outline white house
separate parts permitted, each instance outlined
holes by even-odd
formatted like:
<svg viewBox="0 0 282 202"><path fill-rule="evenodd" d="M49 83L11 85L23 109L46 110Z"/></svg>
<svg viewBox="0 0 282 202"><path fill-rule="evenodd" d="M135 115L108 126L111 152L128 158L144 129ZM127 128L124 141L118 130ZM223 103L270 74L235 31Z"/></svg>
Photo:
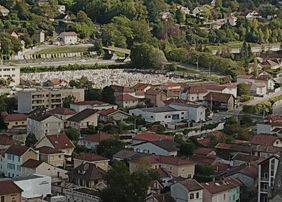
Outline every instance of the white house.
<svg viewBox="0 0 282 202"><path fill-rule="evenodd" d="M120 107L127 108L135 108L138 104L138 99L135 97L131 95L127 94L123 94L116 97L116 102Z"/></svg>
<svg viewBox="0 0 282 202"><path fill-rule="evenodd" d="M265 83L259 82L255 82L257 83L252 83L250 89L250 90L253 95L260 96L265 96L267 93L267 87Z"/></svg>
<svg viewBox="0 0 282 202"><path fill-rule="evenodd" d="M168 106L166 106L162 107L144 108L134 109L129 111L129 114L138 116L140 115L144 118L146 122L155 123L153 122L158 122L166 124L167 123L176 123L181 121L188 120L188 112L184 110L177 110L173 108Z"/></svg>
<svg viewBox="0 0 282 202"><path fill-rule="evenodd" d="M91 109L86 109L74 115L67 119L67 121L66 125L69 127L77 128L78 129L87 128L90 126L94 126L95 128L98 124L98 115L97 110Z"/></svg>
<svg viewBox="0 0 282 202"><path fill-rule="evenodd" d="M70 104L70 108L77 112L80 112L86 109L102 110L111 109L117 109L117 105L114 105L100 101L94 100L92 101L83 101L77 102Z"/></svg>
<svg viewBox="0 0 282 202"><path fill-rule="evenodd" d="M200 101L204 100L204 97L208 92L206 88L202 86L189 86L187 87L186 87L181 91L180 98L183 100L191 101L195 102L196 101Z"/></svg>
<svg viewBox="0 0 282 202"><path fill-rule="evenodd" d="M153 154L165 156L177 156L177 150L178 152L177 144L172 141L166 140L160 140L162 141L144 142L139 143L132 145L132 146L135 152L139 152Z"/></svg>
<svg viewBox="0 0 282 202"><path fill-rule="evenodd" d="M51 165L45 162L39 161L40 160L28 159L22 166L22 176L30 176L34 174L44 175L49 176L53 178L56 178L67 179L67 175L66 174L68 171Z"/></svg>
<svg viewBox="0 0 282 202"><path fill-rule="evenodd" d="M72 45L77 43L78 41L78 37L77 33L73 32L63 32L61 33L60 34L60 38L63 44L66 45Z"/></svg>
<svg viewBox="0 0 282 202"><path fill-rule="evenodd" d="M37 140L39 140L43 137L47 135L59 134L60 132L64 130L64 121L57 117L50 114L51 113L47 113L43 112L45 113L36 113L27 118L27 134L34 134Z"/></svg>
<svg viewBox="0 0 282 202"><path fill-rule="evenodd" d="M206 108L201 105L192 104L178 103L171 103L169 106L177 110L186 110L188 113L188 117L189 121L194 121L196 122L205 121L206 116L205 114Z"/></svg>
<svg viewBox="0 0 282 202"><path fill-rule="evenodd" d="M5 176L10 177L14 177L21 176L22 174L22 164L26 162L29 158L30 159L38 160L38 153L31 148L24 146L16 145L12 145L5 151L2 158L1 157L0 165L1 171Z"/></svg>
<svg viewBox="0 0 282 202"><path fill-rule="evenodd" d="M186 180L179 182L176 183L172 185L171 184L170 191L171 189L170 193L171 197L177 202L203 202L203 188L200 183L193 179L186 179Z"/></svg>
<svg viewBox="0 0 282 202"><path fill-rule="evenodd" d="M22 193L22 197L28 200L36 200L39 198L43 198L50 194L51 194L51 177L42 175L34 175L30 176L17 178L14 180L14 183L20 187L23 191Z"/></svg>
<svg viewBox="0 0 282 202"><path fill-rule="evenodd" d="M95 150L97 146L98 146L101 141L106 140L112 138L112 136L107 133L101 132L98 133L93 135L87 135L82 138L78 141L78 145L85 148L90 149L91 149Z"/></svg>
<svg viewBox="0 0 282 202"><path fill-rule="evenodd" d="M20 69L19 67L9 66L1 66L0 69L0 79L11 79L10 87L11 86L15 86L20 84Z"/></svg>

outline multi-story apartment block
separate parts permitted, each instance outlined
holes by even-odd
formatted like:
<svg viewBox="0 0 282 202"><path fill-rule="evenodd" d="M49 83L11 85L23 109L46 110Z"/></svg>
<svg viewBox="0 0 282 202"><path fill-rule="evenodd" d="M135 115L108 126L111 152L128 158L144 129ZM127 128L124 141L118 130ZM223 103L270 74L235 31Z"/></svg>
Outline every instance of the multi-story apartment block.
<svg viewBox="0 0 282 202"><path fill-rule="evenodd" d="M258 202L269 202L269 196L274 185L276 174L277 168L279 163L279 159L278 157L273 155L265 159L258 164Z"/></svg>
<svg viewBox="0 0 282 202"><path fill-rule="evenodd" d="M10 78L11 80L10 86L14 86L19 84L20 82L20 68L16 67L8 66L1 66L0 69L0 79L6 79Z"/></svg>
<svg viewBox="0 0 282 202"><path fill-rule="evenodd" d="M5 176L10 177L22 176L22 171L21 167L23 163L30 159L33 159L38 160L38 153L31 148L24 146L16 145L12 145L6 150L1 158L3 159L0 161L2 172Z"/></svg>
<svg viewBox="0 0 282 202"><path fill-rule="evenodd" d="M58 107L62 107L63 102L65 98L69 96L73 96L76 102L77 101L83 101L84 99L84 89L59 89L49 88L51 89L46 88L43 88L39 89L26 89L22 90L17 93L18 101L18 112L23 113L28 113L38 108L42 108L53 109Z"/></svg>

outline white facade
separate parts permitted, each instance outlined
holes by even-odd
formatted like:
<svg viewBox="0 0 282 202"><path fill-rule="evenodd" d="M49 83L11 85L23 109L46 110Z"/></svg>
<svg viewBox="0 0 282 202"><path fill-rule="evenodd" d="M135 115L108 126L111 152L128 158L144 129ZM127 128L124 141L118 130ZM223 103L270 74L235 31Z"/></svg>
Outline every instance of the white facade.
<svg viewBox="0 0 282 202"><path fill-rule="evenodd" d="M29 118L27 120L27 134L34 134L37 139L38 140L47 135L51 135L58 134L62 131L64 130L64 121L54 116L51 116L41 121L39 121Z"/></svg>
<svg viewBox="0 0 282 202"><path fill-rule="evenodd" d="M177 150L173 151L169 151L156 145L151 142L143 142L145 143L140 143L132 146L135 152L139 152L153 154L165 156L177 156Z"/></svg>
<svg viewBox="0 0 282 202"><path fill-rule="evenodd" d="M78 38L76 33L72 32L64 32L60 34L60 39L61 39L63 44L68 45L72 45L77 43L78 42Z"/></svg>
<svg viewBox="0 0 282 202"><path fill-rule="evenodd" d="M94 151L99 144L98 142L94 142L82 139L80 139L77 144L80 146L84 147L85 148L90 149L92 150L93 149Z"/></svg>
<svg viewBox="0 0 282 202"><path fill-rule="evenodd" d="M77 112L80 112L86 109L90 109L99 110L99 111L101 110L112 109L110 108L114 109L117 109L118 106L116 105L112 105L107 103L101 104L80 104L72 103L74 104L70 104L70 108Z"/></svg>
<svg viewBox="0 0 282 202"><path fill-rule="evenodd" d="M11 66L0 66L0 79L4 79L11 78L13 80L10 84L10 86L12 86L19 85L20 83L20 68Z"/></svg>
<svg viewBox="0 0 282 202"><path fill-rule="evenodd" d="M203 202L203 189L194 191L189 191L185 186L180 183L176 183L171 186L171 190L170 194L172 198L174 198L176 202Z"/></svg>
<svg viewBox="0 0 282 202"><path fill-rule="evenodd" d="M146 122L155 123L153 122L168 123L176 123L181 121L188 120L188 112L183 110L182 111L178 110L162 111L160 112L148 111L145 109L151 109L149 108L145 108L141 109L134 109L129 111L129 114L138 116L140 115L144 118Z"/></svg>
<svg viewBox="0 0 282 202"><path fill-rule="evenodd" d="M76 129L88 128L90 126L94 126L95 128L98 124L98 115L99 114L95 113L86 118L78 122L71 121L67 121L67 126L69 127L78 128Z"/></svg>
<svg viewBox="0 0 282 202"><path fill-rule="evenodd" d="M199 122L201 121L205 121L205 114L206 108L202 106L198 105L190 105L175 103L177 104L170 104L169 106L177 110L187 110L188 114L188 119L191 121Z"/></svg>
<svg viewBox="0 0 282 202"><path fill-rule="evenodd" d="M69 189L65 191L66 199L66 201L71 202L100 202L101 200L100 198L96 196L95 192L92 189L93 194L91 194L91 189L89 192L87 188L83 188L81 189Z"/></svg>
<svg viewBox="0 0 282 202"><path fill-rule="evenodd" d="M32 176L24 177L16 179L15 180L14 182L23 190L22 195L22 197L29 199L41 197L45 197L49 194L51 194L51 177L42 175L34 175Z"/></svg>

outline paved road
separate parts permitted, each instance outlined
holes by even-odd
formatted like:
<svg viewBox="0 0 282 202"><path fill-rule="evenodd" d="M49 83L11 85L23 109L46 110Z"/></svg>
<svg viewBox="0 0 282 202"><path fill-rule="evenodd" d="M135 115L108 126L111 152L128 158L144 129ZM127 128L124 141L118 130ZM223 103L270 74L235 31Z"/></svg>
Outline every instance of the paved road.
<svg viewBox="0 0 282 202"><path fill-rule="evenodd" d="M116 65L125 64L122 62L116 62L115 60L111 60L93 59L71 59L73 60L59 61L52 61L29 63L16 64L14 65L21 68L28 67L40 67L53 66L57 67L57 66L73 64L85 64L92 65L90 64L108 65Z"/></svg>

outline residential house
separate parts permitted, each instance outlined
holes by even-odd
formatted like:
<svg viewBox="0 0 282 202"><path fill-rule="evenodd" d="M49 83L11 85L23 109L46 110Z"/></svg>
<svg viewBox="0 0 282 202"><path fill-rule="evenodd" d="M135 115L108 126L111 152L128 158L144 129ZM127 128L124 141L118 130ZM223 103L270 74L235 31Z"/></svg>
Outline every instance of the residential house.
<svg viewBox="0 0 282 202"><path fill-rule="evenodd" d="M5 79L5 80L9 78L12 78L13 79L10 84L9 86L12 87L20 84L20 67L10 66L5 66L1 65L0 70L0 78ZM20 111L17 112L21 113Z"/></svg>
<svg viewBox="0 0 282 202"><path fill-rule="evenodd" d="M173 108L169 106L165 106L163 107L141 108L130 110L129 109L129 114L132 115L138 116L141 115L145 120L145 121L150 123L159 122L162 124L166 125L170 123L170 124L177 123L182 121L186 121L189 119L188 116L188 111L184 110L178 110Z"/></svg>
<svg viewBox="0 0 282 202"><path fill-rule="evenodd" d="M135 108L138 104L138 99L135 97L131 95L127 94L123 94L116 97L116 102L119 107L126 108Z"/></svg>
<svg viewBox="0 0 282 202"><path fill-rule="evenodd" d="M67 124L66 122L67 127L71 127L79 129L87 128L90 126L96 127L98 124L98 111L93 109L86 109L82 111L81 111L67 119Z"/></svg>
<svg viewBox="0 0 282 202"><path fill-rule="evenodd" d="M35 32L33 36L33 40L37 43L41 43L45 42L45 32L42 30Z"/></svg>
<svg viewBox="0 0 282 202"><path fill-rule="evenodd" d="M69 96L75 97L74 98L76 103L84 100L84 89L68 88L60 88L62 89L54 88L30 88L28 89L24 89L20 91L17 92L18 106L18 112L21 113L29 113L34 110L38 108L42 108L53 109L58 107L62 107L64 99Z"/></svg>
<svg viewBox="0 0 282 202"><path fill-rule="evenodd" d="M27 118L27 134L34 134L37 140L39 140L45 136L48 135L57 134L64 130L64 121L59 118L53 115L52 115L44 110L38 109Z"/></svg>
<svg viewBox="0 0 282 202"><path fill-rule="evenodd" d="M110 134L102 132L99 132L99 133L92 135L87 135L83 137L78 141L78 145L85 148L93 150L95 150L101 141L110 139L113 137Z"/></svg>
<svg viewBox="0 0 282 202"><path fill-rule="evenodd" d="M63 167L65 164L64 152L61 151L55 148L46 146L43 146L38 148L39 154L39 160L43 162L45 162L53 166L58 167Z"/></svg>
<svg viewBox="0 0 282 202"><path fill-rule="evenodd" d="M281 186L282 172L281 174L282 170L282 156L280 155L279 159L279 163L277 167L276 175L275 176L274 185L272 187L271 191L269 198L269 202L278 202L282 201L281 190Z"/></svg>
<svg viewBox="0 0 282 202"><path fill-rule="evenodd" d="M22 177L20 177L13 179L15 184L20 187L23 191L22 193L22 197L24 200L25 201L40 201L48 195L51 195L51 177L43 175L35 175L34 173L34 175Z"/></svg>
<svg viewBox="0 0 282 202"><path fill-rule="evenodd" d="M99 120L105 122L113 122L111 121L117 122L125 120L131 116L127 113L123 111L117 109L113 109L111 108L109 109L103 110L98 112L99 114Z"/></svg>
<svg viewBox="0 0 282 202"><path fill-rule="evenodd" d="M0 183L0 188L1 186L0 193L0 198L1 202L22 202L22 192L23 190L18 186L10 179L5 179L7 180L1 180Z"/></svg>
<svg viewBox="0 0 282 202"><path fill-rule="evenodd" d="M235 99L233 95L231 94L219 93L213 92L211 92L204 96L205 107L206 106L213 110L217 109L218 110L222 110L231 111L235 109Z"/></svg>
<svg viewBox="0 0 282 202"><path fill-rule="evenodd" d="M258 122L257 125L256 130L257 128L257 134L278 134L276 135L281 136L280 132L282 129L282 117L277 115L269 115L271 116L267 116L263 121L264 122Z"/></svg>
<svg viewBox="0 0 282 202"><path fill-rule="evenodd" d="M134 96L135 92L134 94L134 90L129 87L125 86L117 85L112 85L110 86L114 91L114 96L116 97L124 94L128 94Z"/></svg>
<svg viewBox="0 0 282 202"><path fill-rule="evenodd" d="M101 183L103 183L103 176L104 176L106 172L102 169L98 167L94 164L90 163L82 163L77 167L68 172L69 180L69 182L79 186L84 187L90 188L92 189L97 187Z"/></svg>
<svg viewBox="0 0 282 202"><path fill-rule="evenodd" d="M250 89L251 94L257 96L262 96L262 97L266 95L267 93L267 87L265 83L261 82L254 82L256 83L252 83Z"/></svg>
<svg viewBox="0 0 282 202"><path fill-rule="evenodd" d="M27 126L27 117L29 117L25 114L8 114L4 116L4 122L8 130L9 129L22 127L20 128L26 128Z"/></svg>
<svg viewBox="0 0 282 202"><path fill-rule="evenodd" d="M276 136L272 135L258 134L259 135L254 135L250 142L251 144L256 145L275 146L273 147L282 147L282 143L280 139Z"/></svg>
<svg viewBox="0 0 282 202"><path fill-rule="evenodd" d="M205 121L206 119L206 113L205 115L206 108L201 105L195 104L177 103L172 103L168 106L171 107L177 110L184 110L188 112L188 120L191 121L198 122Z"/></svg>
<svg viewBox="0 0 282 202"><path fill-rule="evenodd" d="M260 85L265 84L267 91L273 91L275 86L275 81L268 75L260 75L257 77L256 77L249 75L238 75L237 78L237 83L245 83L253 85L259 85L260 82ZM255 88L254 86L253 88Z"/></svg>
<svg viewBox="0 0 282 202"><path fill-rule="evenodd" d="M54 109L53 109L49 111L48 112L53 115L59 118L64 121L65 121L72 116L76 114L76 112L68 108L65 108L59 107Z"/></svg>
<svg viewBox="0 0 282 202"><path fill-rule="evenodd" d="M163 135L157 134L153 132L147 131L143 132L140 132L135 135L132 139L132 143L133 145L135 144L147 142L152 142L165 140L170 141L174 141L174 136L168 135Z"/></svg>
<svg viewBox="0 0 282 202"><path fill-rule="evenodd" d="M40 140L36 143L35 148L38 149L45 146L46 147L50 147L57 150L61 151L64 153L65 157L69 157L72 156L72 153L75 147L71 140L64 134L60 134L56 135L51 135L45 136Z"/></svg>
<svg viewBox="0 0 282 202"><path fill-rule="evenodd" d="M161 84L159 88L165 91L163 92L166 92L167 98L168 99L170 98L177 99L179 98L181 90L182 90L182 84L168 82L168 83Z"/></svg>
<svg viewBox="0 0 282 202"><path fill-rule="evenodd" d="M21 176L22 174L22 164L26 162L27 160L31 159L38 160L38 153L31 148L25 146L17 145L11 145L3 154L3 158L1 162L0 163L2 164L1 169L2 167L2 174L3 172L5 176L10 177L14 177Z"/></svg>
<svg viewBox="0 0 282 202"><path fill-rule="evenodd" d="M232 26L236 26L237 24L237 20L239 19L235 16L231 16L229 17L224 21L227 23Z"/></svg>
<svg viewBox="0 0 282 202"><path fill-rule="evenodd" d="M101 200L97 191L92 189L90 189L83 187L84 188L68 189L65 191L66 201L71 202L100 202Z"/></svg>
<svg viewBox="0 0 282 202"><path fill-rule="evenodd" d="M248 144L232 144L222 143L218 143L215 147L217 155L218 156L226 160L230 160L233 156L239 152L246 154L247 154L251 155L254 151L252 146Z"/></svg>
<svg viewBox="0 0 282 202"><path fill-rule="evenodd" d="M131 87L132 90L133 88L134 93L134 97L139 98L145 98L145 92L151 88L151 85L150 84L142 83L137 83L137 84Z"/></svg>
<svg viewBox="0 0 282 202"><path fill-rule="evenodd" d="M256 18L260 18L262 17L258 15L260 14L256 11L254 10L250 12L248 12L245 16L245 17L247 20L251 20Z"/></svg>
<svg viewBox="0 0 282 202"><path fill-rule="evenodd" d="M1 16L5 17L9 15L10 11L6 8L4 6L0 5L0 10Z"/></svg>
<svg viewBox="0 0 282 202"><path fill-rule="evenodd" d="M67 178L67 174L66 176L67 171L49 164L45 162L39 161L40 160L28 159L22 166L22 175L23 177L28 176L32 176L30 175L36 174L48 176L54 178L68 179Z"/></svg>
<svg viewBox="0 0 282 202"><path fill-rule="evenodd" d="M195 171L195 163L190 160L177 157L166 156L154 155L148 155L144 156L140 156L133 159L129 161L129 169L131 173L137 170L141 167L142 167L146 166L151 169L162 168L166 169L169 172L174 176L177 177L189 178L193 178Z"/></svg>
<svg viewBox="0 0 282 202"><path fill-rule="evenodd" d="M230 165L236 167L243 165L252 163L256 164L260 159L260 157L258 155L248 154L240 152L238 152L234 154L231 159ZM256 151L256 148L253 148L254 152Z"/></svg>
<svg viewBox="0 0 282 202"><path fill-rule="evenodd" d="M8 134L0 134L0 149L6 149L10 147L12 145L17 143L17 141L13 140L12 136L6 135Z"/></svg>
<svg viewBox="0 0 282 202"><path fill-rule="evenodd" d="M195 180L193 179L186 179L186 180L178 182L172 185L171 184L170 191L171 189L170 193L171 197L177 202L203 202L203 189L202 185Z"/></svg>
<svg viewBox="0 0 282 202"><path fill-rule="evenodd" d="M204 100L204 96L208 93L207 89L203 86L199 85L201 86L194 85L190 85L188 86L183 88L181 92L180 97L181 99L194 102L196 101L200 101Z"/></svg>
<svg viewBox="0 0 282 202"><path fill-rule="evenodd" d="M60 32L60 36L59 34L61 42L65 45L72 45L77 43L78 41L78 37L77 33L73 32L62 32L61 34Z"/></svg>
<svg viewBox="0 0 282 202"><path fill-rule="evenodd" d="M176 202L170 195L166 193L167 194L152 194L147 197L145 201L146 202Z"/></svg>
<svg viewBox="0 0 282 202"><path fill-rule="evenodd" d="M220 93L225 94L229 94L233 95L236 100L237 96L237 85L239 84L235 83L220 84L216 83L204 83L203 85L208 91L209 92Z"/></svg>
<svg viewBox="0 0 282 202"><path fill-rule="evenodd" d="M271 156L267 158L258 163L258 202L268 202L269 200L269 196L273 187L274 187L275 179L279 162L279 158L276 156Z"/></svg>
<svg viewBox="0 0 282 202"><path fill-rule="evenodd" d="M100 110L113 109L117 109L117 105L114 105L100 101L94 100L92 101L84 101L72 103L70 104L70 108L77 112L80 112L86 109Z"/></svg>
<svg viewBox="0 0 282 202"><path fill-rule="evenodd" d="M224 202L236 202L240 201L240 186L242 185L240 181L236 179L229 177L219 181L214 181L205 183L201 183L204 189L203 194L203 201L206 202L213 202L217 201Z"/></svg>
<svg viewBox="0 0 282 202"><path fill-rule="evenodd" d="M153 172L157 173L159 178L159 180L163 186L164 187L170 186L174 181L174 178L171 173L167 170L163 168L155 168L157 169L153 169Z"/></svg>
<svg viewBox="0 0 282 202"><path fill-rule="evenodd" d="M108 159L102 156L92 153L83 153L73 158L74 164L74 168L75 168L82 164L86 163L90 163L96 165L96 167L103 169L104 171L108 171L109 169L109 163L110 159Z"/></svg>
<svg viewBox="0 0 282 202"><path fill-rule="evenodd" d="M153 106L162 106L164 105L163 101L167 100L167 95L164 90L152 88L152 86L150 89L145 92L145 99L146 99L151 102L149 103Z"/></svg>
<svg viewBox="0 0 282 202"><path fill-rule="evenodd" d="M207 157L212 156L216 156L216 153L213 149L209 148L201 147L199 147L193 151L193 153L194 155L207 156Z"/></svg>
<svg viewBox="0 0 282 202"><path fill-rule="evenodd" d="M273 70L274 70L278 69L282 67L282 63L281 59L270 59L263 61L260 65L264 68L269 68Z"/></svg>
<svg viewBox="0 0 282 202"><path fill-rule="evenodd" d="M142 143L133 144L132 146L134 151L139 152L147 153L152 154L167 156L177 156L177 154L178 150L177 145L175 142L167 140L159 140L161 141L140 142Z"/></svg>

